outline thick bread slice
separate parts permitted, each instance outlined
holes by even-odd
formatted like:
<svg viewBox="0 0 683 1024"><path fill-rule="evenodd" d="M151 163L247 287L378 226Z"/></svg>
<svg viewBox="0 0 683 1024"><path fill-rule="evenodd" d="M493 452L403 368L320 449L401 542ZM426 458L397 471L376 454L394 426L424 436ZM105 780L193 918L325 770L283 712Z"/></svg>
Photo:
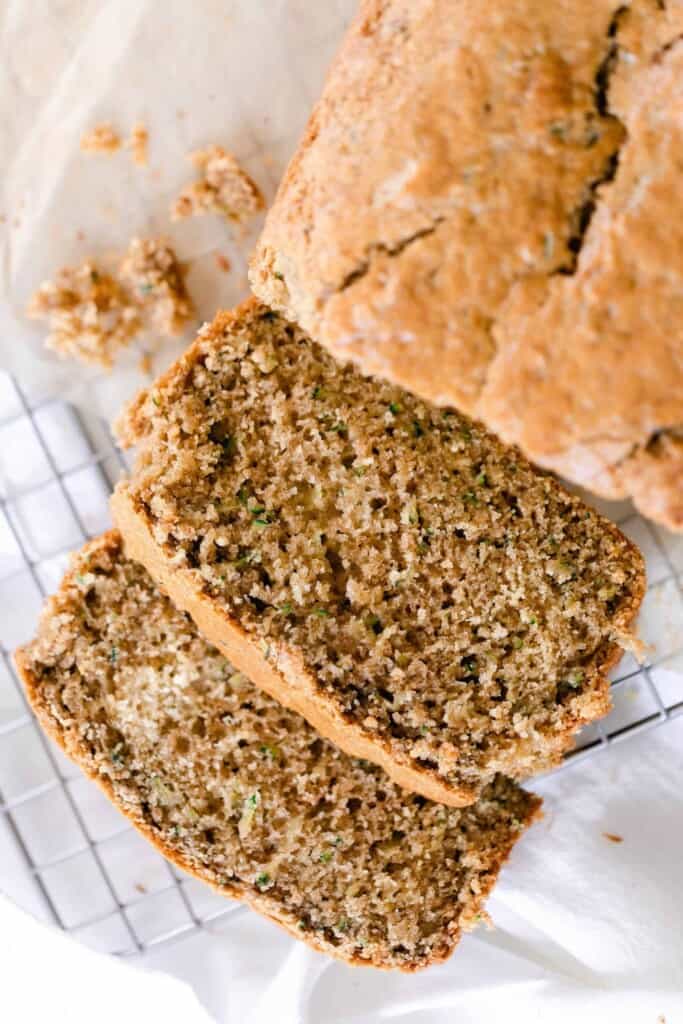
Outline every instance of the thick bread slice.
<svg viewBox="0 0 683 1024"><path fill-rule="evenodd" d="M121 427L128 440L142 442L132 478L117 488L112 508L128 550L238 668L280 702L298 711L347 752L378 762L401 785L454 806L472 802L497 772L522 778L556 763L580 726L609 709L607 673L641 600L644 584L642 558L617 529L470 420L429 406L397 387L364 378L352 366L342 367L297 329L253 300L233 314L221 314L169 372L136 400Z"/></svg>
<svg viewBox="0 0 683 1024"><path fill-rule="evenodd" d="M393 781L407 789L455 807L467 805L477 798L478 789L462 785L445 784L432 774L415 769L397 758L389 745L359 729L351 728L337 702L325 698L297 652L287 648L279 649L273 663L274 648L260 644L210 596L196 590L191 573L174 567L173 562L156 543L148 523L136 510L129 495L121 488L112 497L112 510L116 523L126 538L126 555L145 566L159 587L170 596L176 606L190 614L202 634L207 637L254 683L288 709L298 712L319 732L339 745L347 754L367 759L382 767Z"/></svg>
<svg viewBox="0 0 683 1024"><path fill-rule="evenodd" d="M497 778L474 806L458 812L404 792L370 764L352 760L318 736L304 721L263 694L200 637L191 621L160 594L143 568L123 556L119 535L111 531L76 555L71 570L44 612L36 639L16 655L31 703L45 729L166 857L228 896L241 899L317 949L356 964L413 971L447 958L457 945L462 929L472 925L515 841L539 812L540 801L504 778Z"/></svg>
<svg viewBox="0 0 683 1024"><path fill-rule="evenodd" d="M683 144L683 3L654 0L574 0L570 3L511 0L365 0L330 71L323 94L278 192L251 265L253 291L335 353L438 404L453 404L546 467L609 498L632 497L642 512L674 529L683 530L683 228L679 157Z"/></svg>

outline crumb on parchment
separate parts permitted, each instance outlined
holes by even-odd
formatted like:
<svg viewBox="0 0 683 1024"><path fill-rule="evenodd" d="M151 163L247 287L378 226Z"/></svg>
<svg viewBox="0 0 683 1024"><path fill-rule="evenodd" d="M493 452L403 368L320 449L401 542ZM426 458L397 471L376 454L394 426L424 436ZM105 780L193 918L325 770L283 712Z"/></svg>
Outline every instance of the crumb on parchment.
<svg viewBox="0 0 683 1024"><path fill-rule="evenodd" d="M140 309L143 319L162 336L180 335L194 315L194 307L185 285L185 273L172 248L163 240L133 238L119 270L121 280L130 290L134 301Z"/></svg>
<svg viewBox="0 0 683 1024"><path fill-rule="evenodd" d="M603 832L603 836L612 843L619 844L623 842L623 837L617 834L607 832Z"/></svg>
<svg viewBox="0 0 683 1024"><path fill-rule="evenodd" d="M137 335L141 326L138 312L122 287L111 275L100 270L90 260L78 267L61 269L52 281L44 282L31 299L27 312L29 318L47 321L50 327L45 346L63 356L71 356L87 364L111 368L115 354L130 343Z"/></svg>
<svg viewBox="0 0 683 1024"><path fill-rule="evenodd" d="M132 156L135 163L139 166L147 166L148 160L148 149L149 133L146 125L142 122L137 122L133 127L130 137L126 143L126 147L131 150Z"/></svg>
<svg viewBox="0 0 683 1024"><path fill-rule="evenodd" d="M196 313L185 285L184 270L171 247L162 240L133 238L116 277L98 267L90 260L77 267L66 267L58 271L53 280L44 282L35 293L28 306L27 314L30 318L48 322L46 347L64 357L73 357L86 364L111 369L117 354L144 334L165 338L181 333Z"/></svg>
<svg viewBox="0 0 683 1024"><path fill-rule="evenodd" d="M80 147L82 151L93 154L100 153L110 154L115 152L120 149L122 144L121 137L110 122L101 122L89 130L83 133L80 142Z"/></svg>
<svg viewBox="0 0 683 1024"><path fill-rule="evenodd" d="M153 365L153 360L151 352L143 352L138 363L138 368L139 372L150 377L152 375Z"/></svg>
<svg viewBox="0 0 683 1024"><path fill-rule="evenodd" d="M173 205L171 211L173 220L209 213L216 213L236 223L243 223L264 208L265 202L261 191L232 155L220 146L212 145L204 149L191 153L191 159L200 174L199 179L185 187Z"/></svg>

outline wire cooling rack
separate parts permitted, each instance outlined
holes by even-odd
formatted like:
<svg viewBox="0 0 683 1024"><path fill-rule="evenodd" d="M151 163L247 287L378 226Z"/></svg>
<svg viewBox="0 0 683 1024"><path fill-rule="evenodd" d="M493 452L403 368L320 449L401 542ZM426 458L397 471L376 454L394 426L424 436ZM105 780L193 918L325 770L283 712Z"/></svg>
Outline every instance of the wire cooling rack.
<svg viewBox="0 0 683 1024"><path fill-rule="evenodd" d="M27 703L11 659L13 648L31 637L44 596L55 590L68 563L69 552L110 526L108 499L113 484L127 466L102 422L86 420L61 400L32 403L13 378L0 374L0 889L39 918L50 921L95 949L126 956L163 945L242 910L241 905L220 897L170 864L151 847L41 731Z"/></svg>
<svg viewBox="0 0 683 1024"><path fill-rule="evenodd" d="M125 956L169 943L243 909L170 865L149 845L41 732L28 706L11 660L12 649L32 636L44 595L55 590L66 566L69 552L109 526L108 495L126 463L102 422L87 420L62 400L33 401L8 374L0 374L0 885L15 902L97 949ZM626 654L613 681L614 710L607 719L584 730L575 751L566 760L596 755L601 749L659 725L683 711L683 537L675 537L645 521L624 502L606 509L646 555L649 583L640 624L641 637L653 648L643 666Z"/></svg>

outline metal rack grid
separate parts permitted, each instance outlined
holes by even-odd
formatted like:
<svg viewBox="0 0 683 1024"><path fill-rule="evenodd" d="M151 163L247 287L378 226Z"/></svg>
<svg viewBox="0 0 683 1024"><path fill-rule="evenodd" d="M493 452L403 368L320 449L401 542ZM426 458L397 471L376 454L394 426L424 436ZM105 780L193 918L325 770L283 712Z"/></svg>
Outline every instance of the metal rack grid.
<svg viewBox="0 0 683 1024"><path fill-rule="evenodd" d="M3 886L16 901L97 949L126 956L168 943L243 910L182 873L153 851L37 727L10 659L13 648L32 634L41 600L56 587L71 550L108 526L107 496L126 463L102 422L87 423L73 408L58 400L32 403L17 382L3 373L0 377L0 661L0 863ZM623 505L614 516L646 552L650 582L645 603L645 640L652 625L658 630L657 652L642 665L626 654L613 681L614 710L606 720L586 728L566 763L590 756L637 733L653 728L683 712L683 541L663 534ZM40 537L31 528L31 514L40 514ZM6 469L5 461L20 452L19 464Z"/></svg>

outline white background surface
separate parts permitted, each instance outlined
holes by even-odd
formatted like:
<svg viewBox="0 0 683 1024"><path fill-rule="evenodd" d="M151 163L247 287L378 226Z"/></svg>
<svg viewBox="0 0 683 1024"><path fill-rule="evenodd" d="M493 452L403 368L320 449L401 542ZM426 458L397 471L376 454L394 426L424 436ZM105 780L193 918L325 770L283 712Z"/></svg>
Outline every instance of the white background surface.
<svg viewBox="0 0 683 1024"><path fill-rule="evenodd" d="M243 261L251 239L239 240L212 218L170 226L167 205L192 174L186 151L213 141L223 143L239 156L270 196L303 122L352 0L314 4L295 0L156 0L0 0L0 215L0 334L1 365L20 371L34 393L65 393L108 413L133 389L135 359L115 378L91 378L41 355L41 331L25 321L22 310L33 289L63 263L122 250L133 233L170 233L181 257L191 260L190 283L203 318L244 296ZM506 1021L574 1022L683 1022L683 720L679 719L571 766L533 786L546 797L546 818L519 845L489 906L496 928L467 936L450 963L413 977L350 969L311 952L255 916L240 910L184 942L139 957L138 965L169 972L191 984L215 1020L232 1024L366 1024L387 1019L412 1024ZM64 936L44 929L0 897L0 1019L11 1021L201 1021L207 1018L190 992L173 981L96 956ZM682 699L683 608L679 589L683 566L683 540L650 529L624 506L610 509L647 553L651 587L643 613L642 636L655 647L651 677L666 704ZM139 117L150 127L150 168L139 170L126 154L87 158L77 148L82 130L108 118L125 134ZM56 513L59 495L49 492L19 517L37 556L78 542ZM0 433L3 493L12 495L33 479L39 457L29 435ZM633 659L626 659L613 726L651 713L655 698ZM140 845L133 844L111 861L121 887L143 882L153 890L165 868ZM8 748L0 738L0 783L22 786L41 782L39 758L27 745ZM107 513L101 481L75 473L68 478L91 531L105 527ZM3 633L16 643L31 632L37 599L29 610L0 580ZM49 793L40 809L40 839L46 848L65 839L65 818ZM34 905L31 887L4 855L0 828L0 887L24 905ZM77 865L63 898L91 892L89 874ZM40 563L46 585L54 586L64 565L61 557ZM0 578L11 569L15 553L0 535ZM214 266L216 251L229 256L237 269L227 277ZM30 533L30 519L48 503L52 515L41 517L41 535ZM48 427L75 448L68 421ZM0 679L0 716L17 712L4 701ZM603 833L622 835L624 842L613 844Z"/></svg>

